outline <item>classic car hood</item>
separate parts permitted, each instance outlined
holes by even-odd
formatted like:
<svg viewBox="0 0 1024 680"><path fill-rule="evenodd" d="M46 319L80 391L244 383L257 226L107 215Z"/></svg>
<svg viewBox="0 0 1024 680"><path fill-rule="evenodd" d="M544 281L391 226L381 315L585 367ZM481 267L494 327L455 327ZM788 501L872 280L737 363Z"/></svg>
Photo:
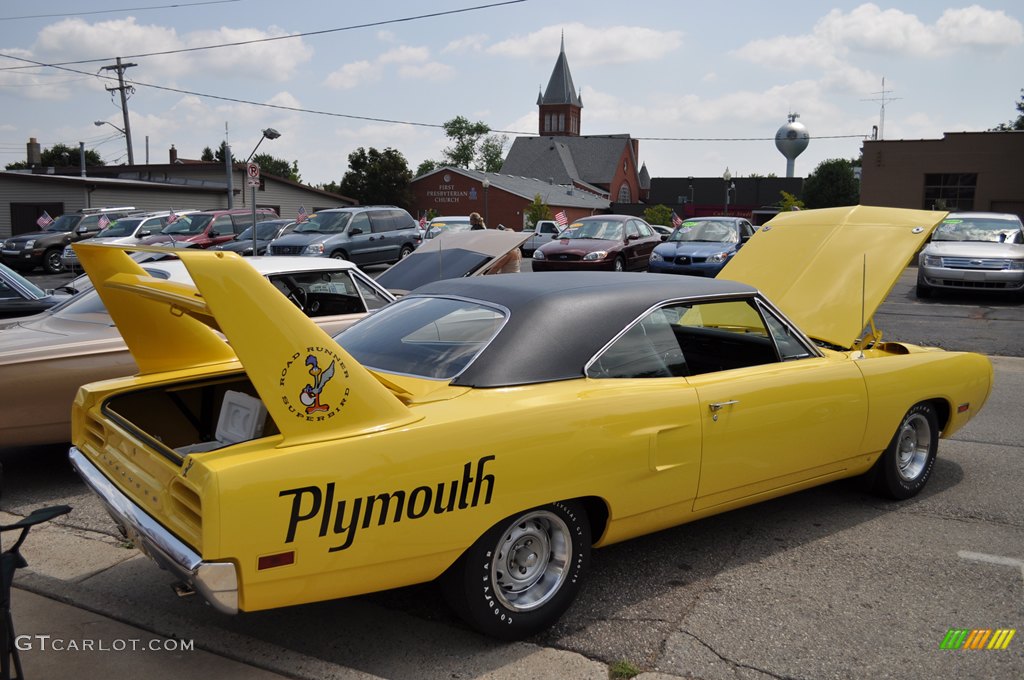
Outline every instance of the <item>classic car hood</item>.
<svg viewBox="0 0 1024 680"><path fill-rule="evenodd" d="M138 365L140 375L169 371L191 371L199 377L212 368L232 366L238 360L283 436L282 447L346 437L403 426L421 419L360 364L237 253L186 249L179 254L195 286L152 277L119 248L83 243L76 247L77 254ZM339 403L338 417L326 418L302 415L293 405L310 386L313 374L308 367L319 363ZM203 317L212 317L230 345L208 326Z"/></svg>
<svg viewBox="0 0 1024 680"><path fill-rule="evenodd" d="M968 241L931 241L922 252L927 255L946 257L984 258L988 259L1011 258L1024 258L1024 245L992 242Z"/></svg>
<svg viewBox="0 0 1024 680"><path fill-rule="evenodd" d="M431 282L474 275L484 271L487 265L518 247L529 238L529 233L486 229L473 231L445 232L428 241L377 277L377 282L393 292L404 293Z"/></svg>
<svg viewBox="0 0 1024 680"><path fill-rule="evenodd" d="M79 354L110 349L124 348L124 343L116 329L107 318L107 323L64 319L48 315L44 315L29 322L15 324L4 327L0 342L0 365L40 359L49 359L69 354Z"/></svg>
<svg viewBox="0 0 1024 680"><path fill-rule="evenodd" d="M761 228L723 269L718 278L731 279L757 287L810 336L842 348L852 348L913 257L947 213L943 211L926 211L866 206L855 206L781 213Z"/></svg>

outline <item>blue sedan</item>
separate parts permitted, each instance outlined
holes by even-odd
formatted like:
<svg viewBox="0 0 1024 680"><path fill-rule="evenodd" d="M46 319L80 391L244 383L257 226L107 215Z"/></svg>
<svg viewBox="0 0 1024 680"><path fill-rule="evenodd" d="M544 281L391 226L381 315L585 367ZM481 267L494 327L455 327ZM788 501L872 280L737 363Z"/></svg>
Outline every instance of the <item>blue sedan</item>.
<svg viewBox="0 0 1024 680"><path fill-rule="evenodd" d="M678 226L664 242L656 246L649 259L648 268L650 272L682 274L709 277L713 278L753 234L754 228L747 219L735 217L700 217L686 220Z"/></svg>

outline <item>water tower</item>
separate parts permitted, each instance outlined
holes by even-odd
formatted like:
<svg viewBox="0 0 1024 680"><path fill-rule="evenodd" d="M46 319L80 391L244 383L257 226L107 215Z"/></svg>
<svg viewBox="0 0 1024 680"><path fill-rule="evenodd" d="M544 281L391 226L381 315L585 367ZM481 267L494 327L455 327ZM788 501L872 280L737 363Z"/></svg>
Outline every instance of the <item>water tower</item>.
<svg viewBox="0 0 1024 680"><path fill-rule="evenodd" d="M775 146L787 158L786 177L790 178L794 176L795 159L806 149L809 143L809 134L805 126L796 120L800 114L792 113L788 115L788 122L778 129L775 138Z"/></svg>

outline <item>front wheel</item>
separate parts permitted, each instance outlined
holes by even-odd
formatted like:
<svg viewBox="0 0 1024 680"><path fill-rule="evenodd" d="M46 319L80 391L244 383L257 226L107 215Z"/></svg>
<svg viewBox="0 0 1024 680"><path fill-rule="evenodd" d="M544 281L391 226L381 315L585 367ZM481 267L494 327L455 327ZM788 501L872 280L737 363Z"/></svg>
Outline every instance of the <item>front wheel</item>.
<svg viewBox="0 0 1024 680"><path fill-rule="evenodd" d="M625 263L623 258L620 256L615 259L613 266L613 270L617 272L621 272L625 271Z"/></svg>
<svg viewBox="0 0 1024 680"><path fill-rule="evenodd" d="M931 287L923 281L923 277L919 275L915 289L916 297L920 299L931 298L933 291Z"/></svg>
<svg viewBox="0 0 1024 680"><path fill-rule="evenodd" d="M62 255L61 249L51 249L44 254L43 261L44 268L48 274L58 274L62 272L61 253Z"/></svg>
<svg viewBox="0 0 1024 680"><path fill-rule="evenodd" d="M338 260L346 260L348 259L345 252L339 250L331 253L330 258Z"/></svg>
<svg viewBox="0 0 1024 680"><path fill-rule="evenodd" d="M937 452L939 428L936 410L931 404L923 402L912 407L903 418L889 445L876 464L874 483L876 493L897 500L912 498L923 489L932 472Z"/></svg>
<svg viewBox="0 0 1024 680"><path fill-rule="evenodd" d="M500 522L479 538L442 577L443 591L450 605L468 624L485 634L505 640L523 639L548 627L562 615L574 600L589 562L591 541L590 529L582 503L563 501L517 514Z"/></svg>

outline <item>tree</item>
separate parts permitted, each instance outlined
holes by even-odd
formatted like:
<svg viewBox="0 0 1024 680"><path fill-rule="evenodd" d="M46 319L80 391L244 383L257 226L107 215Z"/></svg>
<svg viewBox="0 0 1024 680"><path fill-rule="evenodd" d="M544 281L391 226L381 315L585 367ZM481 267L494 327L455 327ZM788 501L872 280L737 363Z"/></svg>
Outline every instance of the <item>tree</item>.
<svg viewBox="0 0 1024 680"><path fill-rule="evenodd" d="M441 162L428 159L421 162L416 171L415 176L419 177L435 170L443 165Z"/></svg>
<svg viewBox="0 0 1024 680"><path fill-rule="evenodd" d="M203 149L200 160L206 162L213 162L215 159L214 153L211 147L207 146Z"/></svg>
<svg viewBox="0 0 1024 680"><path fill-rule="evenodd" d="M478 144L482 138L490 132L490 127L482 122L471 123L468 119L462 116L458 116L442 124L446 134L454 145L443 150L445 164L468 169L476 157Z"/></svg>
<svg viewBox="0 0 1024 680"><path fill-rule="evenodd" d="M551 219L551 209L543 200L540 194L536 194L530 205L525 208L524 215L526 222L525 227L535 226L541 220Z"/></svg>
<svg viewBox="0 0 1024 680"><path fill-rule="evenodd" d="M850 161L843 159L830 159L821 162L805 180L803 186L803 200L807 208L820 208L855 205L859 204L859 186Z"/></svg>
<svg viewBox="0 0 1024 680"><path fill-rule="evenodd" d="M354 198L364 205L375 204L392 204L408 209L412 207L413 200L409 185L412 175L405 158L400 152L390 147L380 151L372 147L368 150L360 147L348 155L349 168L338 187L341 194Z"/></svg>
<svg viewBox="0 0 1024 680"><path fill-rule="evenodd" d="M226 141L222 141L220 145L217 149L214 155L214 160L215 160L221 163L225 163L225 150L227 145ZM231 158L231 162L234 163L238 162L238 159L232 154Z"/></svg>
<svg viewBox="0 0 1024 680"><path fill-rule="evenodd" d="M1001 131L1024 130L1024 88L1021 91L1021 99L1016 104L1016 109L1020 115L1014 120L1012 120L1007 123L1001 123L994 128L992 128L992 131Z"/></svg>
<svg viewBox="0 0 1024 680"><path fill-rule="evenodd" d="M803 201L798 199L792 194L785 191L779 191L782 197L778 203L781 212L783 212L803 209L805 205Z"/></svg>
<svg viewBox="0 0 1024 680"><path fill-rule="evenodd" d="M646 208L643 214L644 219L650 224L667 226L671 225L672 211L670 208L660 203L659 205Z"/></svg>
<svg viewBox="0 0 1024 680"><path fill-rule="evenodd" d="M262 153L253 156L252 161L260 167L261 173L264 173L298 182L301 180L298 172L297 161L288 162L287 160L277 158L268 154Z"/></svg>
<svg viewBox="0 0 1024 680"><path fill-rule="evenodd" d="M80 163L80 153L78 148L73 148L63 143L59 143L42 151L40 166L45 167L77 167ZM85 151L85 166L106 166L104 162L97 151L89 149ZM27 161L17 161L4 166L8 170L29 169Z"/></svg>
<svg viewBox="0 0 1024 680"><path fill-rule="evenodd" d="M476 169L486 172L498 172L503 164L504 158L504 150L509 138L505 135L490 134L483 138L478 147L476 165Z"/></svg>

